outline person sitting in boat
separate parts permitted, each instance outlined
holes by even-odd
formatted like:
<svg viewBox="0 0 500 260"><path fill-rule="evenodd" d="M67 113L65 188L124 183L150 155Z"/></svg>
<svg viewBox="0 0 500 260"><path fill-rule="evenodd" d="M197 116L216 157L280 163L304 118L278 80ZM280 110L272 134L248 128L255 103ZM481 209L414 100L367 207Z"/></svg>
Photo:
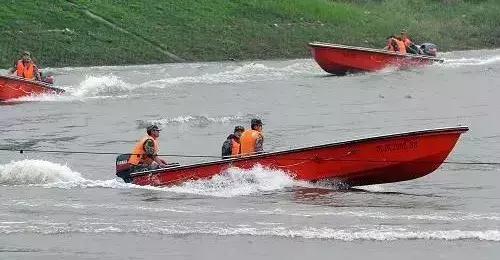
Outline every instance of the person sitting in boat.
<svg viewBox="0 0 500 260"><path fill-rule="evenodd" d="M401 34L401 38L406 48L407 53L418 54L422 54L418 46L415 45L410 39L406 30L402 30L400 34Z"/></svg>
<svg viewBox="0 0 500 260"><path fill-rule="evenodd" d="M39 71L37 67L32 60L30 52L26 51L25 50L22 54L22 58L15 63L13 68L9 69L11 74L15 73L17 76L30 80L41 80L41 77Z"/></svg>
<svg viewBox="0 0 500 260"><path fill-rule="evenodd" d="M222 158L236 157L240 155L241 153L240 137L245 130L243 126L235 126L233 134L230 134L225 141L222 146Z"/></svg>
<svg viewBox="0 0 500 260"><path fill-rule="evenodd" d="M147 135L140 140L139 141L134 148L128 162L132 167L132 171L138 171L151 170L160 168L167 167L167 162L164 160L158 157L159 147L158 139L161 130L155 125L151 125L146 128Z"/></svg>
<svg viewBox="0 0 500 260"><path fill-rule="evenodd" d="M387 38L387 44L385 48L383 49L390 51L398 52L402 54L406 54L406 48L404 44L404 43L400 37L397 37L393 35L392 35L388 37Z"/></svg>
<svg viewBox="0 0 500 260"><path fill-rule="evenodd" d="M259 153L263 153L263 146L264 138L262 132L262 128L263 124L260 119L251 119L251 129L243 132L240 139L241 149L241 155L249 155Z"/></svg>
<svg viewBox="0 0 500 260"><path fill-rule="evenodd" d="M390 51L395 51L399 50L396 38L394 35L391 35L386 38L387 40L386 47L385 45L384 49Z"/></svg>

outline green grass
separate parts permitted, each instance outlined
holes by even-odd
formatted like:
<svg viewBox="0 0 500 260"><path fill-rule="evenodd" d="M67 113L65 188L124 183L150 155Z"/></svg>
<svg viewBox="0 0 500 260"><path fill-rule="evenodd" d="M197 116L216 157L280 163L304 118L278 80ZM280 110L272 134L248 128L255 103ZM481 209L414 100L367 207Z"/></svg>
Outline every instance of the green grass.
<svg viewBox="0 0 500 260"><path fill-rule="evenodd" d="M2 0L0 7L0 31L4 34L0 39L0 62L3 67L10 66L22 50L30 50L43 67L158 63L174 61L164 51L170 52L188 61L209 61L235 59L264 59L308 57L307 41L322 41L369 47L383 47L386 36L406 28L416 42L428 41L438 44L441 50L492 48L500 46L500 2L496 0L350 0L339 1L327 0L189 0L177 1L129 0L57 0L45 1L23 0ZM85 9L131 33L126 33L88 16Z"/></svg>

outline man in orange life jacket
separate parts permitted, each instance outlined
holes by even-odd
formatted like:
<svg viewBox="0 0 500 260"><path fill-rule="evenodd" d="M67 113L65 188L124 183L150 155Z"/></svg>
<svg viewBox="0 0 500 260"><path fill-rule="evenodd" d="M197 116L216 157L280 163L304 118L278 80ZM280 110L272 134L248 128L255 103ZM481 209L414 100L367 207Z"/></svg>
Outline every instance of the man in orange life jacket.
<svg viewBox="0 0 500 260"><path fill-rule="evenodd" d="M402 54L406 54L406 48L404 44L404 43L400 37L396 37L393 35L392 35L387 38L387 41L388 39L386 47L384 49L391 51L398 52Z"/></svg>
<svg viewBox="0 0 500 260"><path fill-rule="evenodd" d="M263 124L260 119L251 119L251 129L244 131L240 139L241 147L241 155L249 155L263 152L263 146L264 138L262 132L262 128Z"/></svg>
<svg viewBox="0 0 500 260"><path fill-rule="evenodd" d="M385 48L383 49L390 51L399 51L397 41L394 35L390 35L392 36L387 37L387 43Z"/></svg>
<svg viewBox="0 0 500 260"><path fill-rule="evenodd" d="M419 48L411 41L406 30L402 30L400 34L401 34L401 38L404 44L405 44L406 50L408 53L417 54L421 54L421 52Z"/></svg>
<svg viewBox="0 0 500 260"><path fill-rule="evenodd" d="M157 169L163 167L167 167L166 162L158 157L159 147L158 141L160 130L157 125L152 125L147 128L147 135L140 140L136 145L128 161L133 167L133 171L139 171Z"/></svg>
<svg viewBox="0 0 500 260"><path fill-rule="evenodd" d="M11 68L10 73L15 73L17 76L22 77L29 80L41 80L41 76L37 67L34 63L31 58L30 52L26 51L24 51L22 55L22 59L19 60L15 63L13 68Z"/></svg>
<svg viewBox="0 0 500 260"><path fill-rule="evenodd" d="M236 126L234 129L234 133L229 135L226 140L223 144L222 149L222 158L236 157L240 155L241 153L240 137L245 130L243 126Z"/></svg>

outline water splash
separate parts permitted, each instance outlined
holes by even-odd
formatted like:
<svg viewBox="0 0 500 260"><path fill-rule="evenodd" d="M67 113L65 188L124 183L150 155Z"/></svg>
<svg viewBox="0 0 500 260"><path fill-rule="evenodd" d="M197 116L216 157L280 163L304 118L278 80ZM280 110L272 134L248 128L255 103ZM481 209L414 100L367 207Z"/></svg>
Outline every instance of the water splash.
<svg viewBox="0 0 500 260"><path fill-rule="evenodd" d="M0 166L0 185L9 185L7 186L24 185L37 186L49 188L60 188L64 189L79 188L92 188L96 187L107 188L130 188L132 185L124 183L116 179L106 180L92 180L86 179L79 173L71 170L69 166L42 160L36 160L26 159L21 161L14 161Z"/></svg>
<svg viewBox="0 0 500 260"><path fill-rule="evenodd" d="M9 185L43 184L73 182L80 182L84 180L80 173L72 171L68 166L41 160L27 160L15 161L4 165L0 165L0 184Z"/></svg>
<svg viewBox="0 0 500 260"><path fill-rule="evenodd" d="M133 88L133 86L125 82L116 76L112 75L110 76L102 76L98 77L92 76L87 76L85 80L81 82L77 88L73 89L68 89L68 92L72 95L78 97L108 96L113 96L122 95L130 92Z"/></svg>
<svg viewBox="0 0 500 260"><path fill-rule="evenodd" d="M248 170L236 168L231 168L219 175L217 175L208 180L199 180L186 182L177 186L162 188L167 191L179 193L186 193L222 197L231 197L251 194L268 191L280 190L286 187L291 187L300 183L295 181L291 176L284 172L279 170L273 170L265 168L259 165L257 165Z"/></svg>
<svg viewBox="0 0 500 260"><path fill-rule="evenodd" d="M80 173L72 171L68 166L41 160L23 160L21 161L15 161L4 165L0 165L0 184L5 185L28 185L39 186L49 188L60 188L64 189L81 188L92 188L145 189L178 193L183 193L212 196L225 197L231 197L251 194L266 191L280 190L285 187L289 187L301 184L283 171L267 169L259 165L247 170L236 168L231 168L227 171L206 180L189 181L177 186L165 187L140 186L125 183L118 179L102 180L93 180L85 179Z"/></svg>

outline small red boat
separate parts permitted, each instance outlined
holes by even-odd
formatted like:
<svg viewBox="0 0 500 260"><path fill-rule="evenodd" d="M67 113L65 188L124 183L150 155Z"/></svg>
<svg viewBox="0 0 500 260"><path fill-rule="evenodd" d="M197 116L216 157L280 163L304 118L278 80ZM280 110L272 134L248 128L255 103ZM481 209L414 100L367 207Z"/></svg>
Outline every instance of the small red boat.
<svg viewBox="0 0 500 260"><path fill-rule="evenodd" d="M303 148L283 151L266 153L237 158L228 159L182 166L177 166L155 170L129 173L130 167L127 161L130 155L128 154L118 156L116 164L117 175L126 181L139 185L146 185L161 186L175 184L191 180L206 179L225 172L228 168L233 167L248 169L258 164L264 167L282 170L298 180L313 181L336 181L348 186L359 186L404 181L422 177L436 170L443 162L452 150L461 134L468 131L468 127L456 127L395 134Z"/></svg>
<svg viewBox="0 0 500 260"><path fill-rule="evenodd" d="M436 62L443 62L443 60L432 56L411 54L402 54L395 52L379 49L375 49L342 45L336 44L317 42L309 43L314 58L322 69L329 73L340 75L345 75L346 73L369 72L378 71L387 68L405 69L415 67L427 65Z"/></svg>
<svg viewBox="0 0 500 260"><path fill-rule="evenodd" d="M13 76L0 76L0 101L4 101L18 98L26 96L45 94L60 94L65 91L62 89L56 88L44 82L24 79L19 77Z"/></svg>

